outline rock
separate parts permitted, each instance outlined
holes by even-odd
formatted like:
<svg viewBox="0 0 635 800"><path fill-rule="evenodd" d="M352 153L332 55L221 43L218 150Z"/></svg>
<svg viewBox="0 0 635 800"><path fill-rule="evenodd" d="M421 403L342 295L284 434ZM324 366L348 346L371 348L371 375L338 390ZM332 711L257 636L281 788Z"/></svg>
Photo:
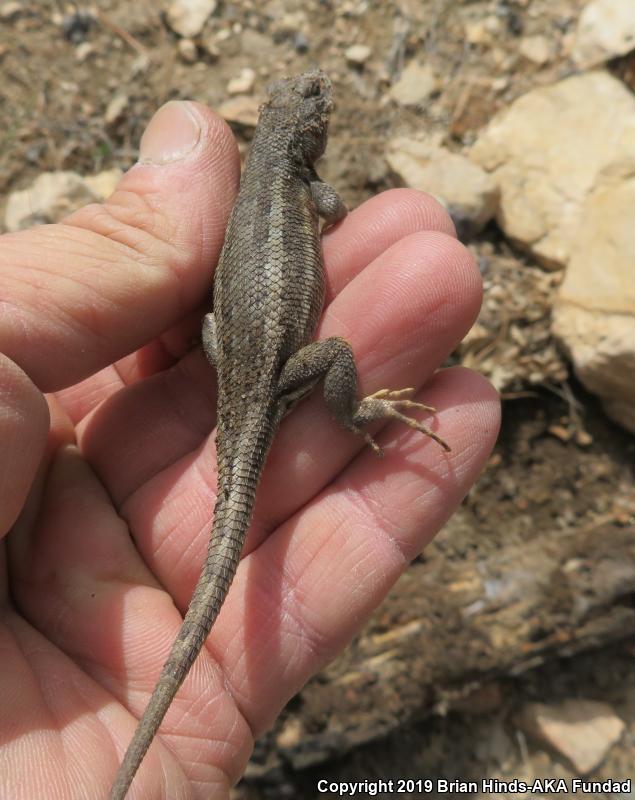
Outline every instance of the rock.
<svg viewBox="0 0 635 800"><path fill-rule="evenodd" d="M207 20L217 7L217 0L173 0L168 7L166 15L168 23L172 29L182 37L189 38L198 36L202 31Z"/></svg>
<svg viewBox="0 0 635 800"><path fill-rule="evenodd" d="M493 14L485 17L480 16L475 19L469 19L465 21L463 27L466 40L469 44L473 44L477 45L484 44L491 44L500 35L501 29L501 23L499 18Z"/></svg>
<svg viewBox="0 0 635 800"><path fill-rule="evenodd" d="M245 68L236 76L228 81L227 90L230 95L250 94L254 86L256 75L255 71L250 68Z"/></svg>
<svg viewBox="0 0 635 800"><path fill-rule="evenodd" d="M26 4L17 1L10 2L5 2L0 5L0 19L4 21L10 21L18 17L23 12L27 10Z"/></svg>
<svg viewBox="0 0 635 800"><path fill-rule="evenodd" d="M572 53L573 60L582 68L587 69L602 63L610 59L627 53L635 47L635 3L631 0L592 0L582 10L578 21Z"/></svg>
<svg viewBox="0 0 635 800"><path fill-rule="evenodd" d="M576 374L587 389L599 396L608 415L635 434L635 268L635 227L635 155L607 166L600 174L594 190L589 196L583 209L578 236L555 305L553 317L553 331L571 357ZM635 129L632 130L630 152L635 154Z"/></svg>
<svg viewBox="0 0 635 800"><path fill-rule="evenodd" d="M90 57L96 54L96 51L94 47L91 42L84 41L77 46L75 50L75 55L76 59L79 63L83 63Z"/></svg>
<svg viewBox="0 0 635 800"><path fill-rule="evenodd" d="M519 47L519 51L522 56L528 60L538 65L543 65L550 60L552 53L550 42L546 37L540 35L524 37L521 41Z"/></svg>
<svg viewBox="0 0 635 800"><path fill-rule="evenodd" d="M86 176L83 179L85 184L88 188L96 201L102 201L109 197L114 191L118 184L123 174L122 170L118 168L114 168L100 172L96 175Z"/></svg>
<svg viewBox="0 0 635 800"><path fill-rule="evenodd" d="M44 173L37 178L29 188L12 192L8 197L5 213L5 226L8 231L21 230L37 224L56 222L78 208L88 203L105 199L112 191L122 173L118 170L110 170L86 179L74 172L64 171Z"/></svg>
<svg viewBox="0 0 635 800"><path fill-rule="evenodd" d="M310 41L308 37L305 33L300 31L293 35L292 40L293 46L297 52L302 53L306 53L310 46Z"/></svg>
<svg viewBox="0 0 635 800"><path fill-rule="evenodd" d="M344 55L349 64L356 66L363 66L370 56L372 52L371 48L369 46L361 44L354 44L346 49Z"/></svg>
<svg viewBox="0 0 635 800"><path fill-rule="evenodd" d="M303 9L291 12L285 11L284 13L268 10L272 17L271 33L275 42L280 42L293 37L299 33L307 33L310 27L306 13Z"/></svg>
<svg viewBox="0 0 635 800"><path fill-rule="evenodd" d="M26 228L32 225L56 221L76 208L93 200L92 194L80 176L71 171L62 171L41 174L28 189L11 193L8 198L5 214L5 226L8 232Z"/></svg>
<svg viewBox="0 0 635 800"><path fill-rule="evenodd" d="M258 117L259 101L255 98L243 95L227 99L218 109L218 113L227 121L250 127L255 127L257 123Z"/></svg>
<svg viewBox="0 0 635 800"><path fill-rule="evenodd" d="M431 142L400 137L390 141L387 157L388 164L402 185L425 191L433 195L445 205L453 219L460 237L464 238L481 230L496 213L498 197L498 188L487 172L464 156L450 151Z"/></svg>
<svg viewBox="0 0 635 800"><path fill-rule="evenodd" d="M129 102L128 95L122 92L117 92L110 100L104 113L104 121L107 126L113 125L121 119Z"/></svg>
<svg viewBox="0 0 635 800"><path fill-rule="evenodd" d="M247 27L242 32L235 43L237 47L236 53L231 54L236 56L241 55L246 59L248 64L253 58L254 53L265 53L271 50L271 36L256 29ZM258 67L262 76L276 80L271 75L269 68Z"/></svg>
<svg viewBox="0 0 635 800"><path fill-rule="evenodd" d="M508 76L502 76L493 79L490 84L493 91L497 93L500 93L506 90L510 85L511 81Z"/></svg>
<svg viewBox="0 0 635 800"><path fill-rule="evenodd" d="M284 724L276 737L276 744L281 748L288 748L296 746L301 742L305 732L304 731L301 721L296 718L288 721L285 725Z"/></svg>
<svg viewBox="0 0 635 800"><path fill-rule="evenodd" d="M578 446L583 448L590 447L594 440L592 435L586 431L582 430L577 430L575 433L575 441ZM628 524L625 520L624 524Z"/></svg>
<svg viewBox="0 0 635 800"><path fill-rule="evenodd" d="M130 66L130 73L133 78L143 75L151 67L151 60L149 56L145 54L139 54L132 62Z"/></svg>
<svg viewBox="0 0 635 800"><path fill-rule="evenodd" d="M567 78L551 86L534 90L522 96L494 118L472 148L469 156L491 173L502 192L496 220L509 238L530 250L543 265L557 269L567 263L578 233L581 210L600 170L608 163L620 157L620 145L628 155L630 144L622 134L635 126L635 99L621 82L601 70Z"/></svg>
<svg viewBox="0 0 635 800"><path fill-rule="evenodd" d="M471 44L478 44L489 43L492 37L485 26L484 22L480 19L476 20L469 20L464 23L464 33L467 42Z"/></svg>
<svg viewBox="0 0 635 800"><path fill-rule="evenodd" d="M197 47L194 41L188 38L179 39L178 46L178 52L181 59L186 63L194 63L197 61L198 55Z"/></svg>
<svg viewBox="0 0 635 800"><path fill-rule="evenodd" d="M430 66L411 61L404 69L399 79L391 88L389 93L392 98L402 105L420 105L437 89L437 80Z"/></svg>
<svg viewBox="0 0 635 800"><path fill-rule="evenodd" d="M516 721L520 728L529 735L547 744L570 762L579 775L585 775L600 765L610 749L620 738L626 726L607 703L581 699L568 699L558 705L550 706L538 703L529 703L522 710Z"/></svg>
<svg viewBox="0 0 635 800"><path fill-rule="evenodd" d="M78 44L86 40L89 33L95 22L95 18L91 10L85 10L83 11L75 11L66 15L61 18L59 23L65 39L71 43Z"/></svg>
<svg viewBox="0 0 635 800"><path fill-rule="evenodd" d="M211 61L217 61L220 57L220 50L217 44L216 37L215 35L209 35L202 43L203 48L209 57Z"/></svg>

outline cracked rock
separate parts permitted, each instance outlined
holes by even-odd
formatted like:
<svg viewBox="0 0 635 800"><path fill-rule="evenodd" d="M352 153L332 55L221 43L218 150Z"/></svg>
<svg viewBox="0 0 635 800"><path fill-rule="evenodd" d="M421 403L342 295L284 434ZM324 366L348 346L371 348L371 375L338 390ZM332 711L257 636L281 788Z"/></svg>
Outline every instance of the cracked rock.
<svg viewBox="0 0 635 800"><path fill-rule="evenodd" d="M595 71L571 77L547 87L534 90L522 96L494 118L470 151L470 157L488 171L499 187L501 195L496 219L507 236L530 251L545 266L558 269L567 263L579 235L582 208L589 194L593 191L598 174L608 163L631 156L632 146L626 132L635 128L635 98L621 82L604 71Z"/></svg>

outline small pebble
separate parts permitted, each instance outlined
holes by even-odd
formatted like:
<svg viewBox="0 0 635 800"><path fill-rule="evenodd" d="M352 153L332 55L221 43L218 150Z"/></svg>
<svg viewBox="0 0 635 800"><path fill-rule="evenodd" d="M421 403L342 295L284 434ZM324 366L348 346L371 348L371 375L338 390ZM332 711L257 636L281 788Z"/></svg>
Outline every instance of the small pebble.
<svg viewBox="0 0 635 800"><path fill-rule="evenodd" d="M227 90L230 95L249 94L252 90L255 82L256 74L254 70L250 68L243 68L240 73L229 81L227 86Z"/></svg>
<svg viewBox="0 0 635 800"><path fill-rule="evenodd" d="M94 22L92 14L79 12L65 16L62 21L62 31L66 40L73 43L78 44L84 41L88 34Z"/></svg>
<svg viewBox="0 0 635 800"><path fill-rule="evenodd" d="M555 437L564 442L568 442L571 438L571 432L564 427L560 425L552 425L548 427L548 432Z"/></svg>
<svg viewBox="0 0 635 800"><path fill-rule="evenodd" d="M104 121L106 125L112 125L121 119L128 104L129 100L128 96L124 93L118 93L113 96L108 105L104 114Z"/></svg>
<svg viewBox="0 0 635 800"><path fill-rule="evenodd" d="M196 45L192 39L184 38L179 40L178 45L178 52L181 59L186 63L193 63L197 61L198 54Z"/></svg>
<svg viewBox="0 0 635 800"><path fill-rule="evenodd" d="M87 60L89 56L93 55L95 51L93 46L90 42L84 41L77 46L75 50L75 56L77 61L81 63Z"/></svg>
<svg viewBox="0 0 635 800"><path fill-rule="evenodd" d="M295 50L299 53L306 53L309 48L309 41L306 35L301 32L297 32L293 37L293 46Z"/></svg>
<svg viewBox="0 0 635 800"><path fill-rule="evenodd" d="M220 57L220 51L217 44L217 40L214 35L210 35L203 41L202 46L204 50L207 54L211 61L217 61Z"/></svg>
<svg viewBox="0 0 635 800"><path fill-rule="evenodd" d="M217 112L227 121L242 125L246 127L255 127L257 122L259 102L256 98L244 95L233 97L222 103Z"/></svg>
<svg viewBox="0 0 635 800"><path fill-rule="evenodd" d="M583 447L589 447L593 442L593 438L591 434L586 431L582 430L578 430L575 435L575 441L578 446Z"/></svg>
<svg viewBox="0 0 635 800"><path fill-rule="evenodd" d="M372 52L371 48L369 46L361 44L355 44L345 49L345 56L348 63L355 66L362 66L369 58Z"/></svg>
<svg viewBox="0 0 635 800"><path fill-rule="evenodd" d="M134 78L144 74L149 68L151 64L150 58L146 55L141 54L132 62L131 69L131 74Z"/></svg>
<svg viewBox="0 0 635 800"><path fill-rule="evenodd" d="M519 51L524 58L538 65L543 65L548 62L551 56L551 49L549 41L545 36L528 36L522 39L519 46Z"/></svg>

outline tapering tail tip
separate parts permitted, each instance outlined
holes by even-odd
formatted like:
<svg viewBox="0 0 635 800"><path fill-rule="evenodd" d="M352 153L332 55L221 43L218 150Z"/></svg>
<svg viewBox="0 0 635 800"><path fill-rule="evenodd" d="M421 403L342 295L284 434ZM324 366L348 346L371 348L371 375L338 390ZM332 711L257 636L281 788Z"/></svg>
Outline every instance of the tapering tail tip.
<svg viewBox="0 0 635 800"><path fill-rule="evenodd" d="M168 662L154 690L149 703L137 727L129 746L119 767L108 796L108 800L124 800L135 776L158 730L172 701L182 682L168 672L170 662Z"/></svg>

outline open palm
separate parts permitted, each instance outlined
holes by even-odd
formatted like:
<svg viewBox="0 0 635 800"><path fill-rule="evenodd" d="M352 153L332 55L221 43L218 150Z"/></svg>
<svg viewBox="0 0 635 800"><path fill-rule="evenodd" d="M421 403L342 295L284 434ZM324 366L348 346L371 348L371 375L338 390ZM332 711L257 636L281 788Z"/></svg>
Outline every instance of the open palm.
<svg viewBox="0 0 635 800"><path fill-rule="evenodd" d="M157 113L142 143L142 161L129 171L107 204L86 207L61 224L0 237L0 441L0 526L5 538L0 668L0 797L103 798L179 627L207 547L216 483L214 444L215 378L195 343L202 304L211 298L211 280L239 173L235 146L227 127L203 106L171 103ZM451 223L435 200L418 193L398 189L369 201L324 238L329 283L327 305L318 336L344 335L357 353L362 392L427 384L421 398L439 410L428 423L452 445L450 454L414 430L391 423L376 435L387 456L379 460L358 438L341 431L329 417L317 391L285 420L270 454L244 556L226 604L203 651L179 693L132 786L131 798L223 798L244 769L255 737L271 724L288 698L357 631L407 565L450 515L484 464L498 429L498 403L494 392L480 376L457 368L431 375L472 324L480 303L480 278L468 253L454 238Z"/></svg>

